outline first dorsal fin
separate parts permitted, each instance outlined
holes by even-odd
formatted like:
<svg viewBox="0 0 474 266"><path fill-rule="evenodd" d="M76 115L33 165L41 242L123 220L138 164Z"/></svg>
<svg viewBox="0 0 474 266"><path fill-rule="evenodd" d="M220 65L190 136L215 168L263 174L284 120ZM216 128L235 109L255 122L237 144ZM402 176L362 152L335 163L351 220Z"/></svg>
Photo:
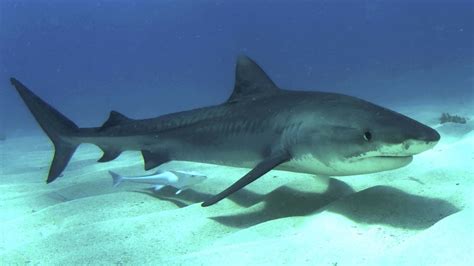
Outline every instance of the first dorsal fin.
<svg viewBox="0 0 474 266"><path fill-rule="evenodd" d="M238 56L236 68L234 91L228 100L228 102L236 102L247 99L251 99L250 100L273 93L278 91L279 89L275 84L268 76L253 60L246 56Z"/></svg>
<svg viewBox="0 0 474 266"><path fill-rule="evenodd" d="M133 120L120 113L116 111L111 111L109 117L106 122L102 125L101 129L102 129L114 126L132 121Z"/></svg>

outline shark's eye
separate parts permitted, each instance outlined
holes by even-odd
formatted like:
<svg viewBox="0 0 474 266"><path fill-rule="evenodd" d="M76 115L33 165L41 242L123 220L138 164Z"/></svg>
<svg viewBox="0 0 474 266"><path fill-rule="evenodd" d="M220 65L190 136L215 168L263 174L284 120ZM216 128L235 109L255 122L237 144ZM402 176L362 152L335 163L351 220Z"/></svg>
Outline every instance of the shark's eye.
<svg viewBox="0 0 474 266"><path fill-rule="evenodd" d="M364 139L364 140L369 141L371 141L372 137L372 135L370 131L365 131L363 135Z"/></svg>

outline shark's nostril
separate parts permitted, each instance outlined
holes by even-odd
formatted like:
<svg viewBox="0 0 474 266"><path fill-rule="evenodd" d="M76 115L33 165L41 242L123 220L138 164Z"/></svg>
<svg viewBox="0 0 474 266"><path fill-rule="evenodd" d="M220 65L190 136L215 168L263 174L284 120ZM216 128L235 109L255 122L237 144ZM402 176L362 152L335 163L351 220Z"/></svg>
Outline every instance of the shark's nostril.
<svg viewBox="0 0 474 266"><path fill-rule="evenodd" d="M403 148L406 150L408 150L409 149L411 145L410 146L410 142L406 142L403 144Z"/></svg>

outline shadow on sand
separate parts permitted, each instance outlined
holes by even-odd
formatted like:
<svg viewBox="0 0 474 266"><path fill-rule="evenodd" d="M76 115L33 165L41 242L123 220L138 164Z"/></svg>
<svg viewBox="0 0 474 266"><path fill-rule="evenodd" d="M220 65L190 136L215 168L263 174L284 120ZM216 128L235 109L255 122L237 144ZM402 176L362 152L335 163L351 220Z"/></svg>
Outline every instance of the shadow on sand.
<svg viewBox="0 0 474 266"><path fill-rule="evenodd" d="M344 182L331 178L327 190L323 193L303 192L284 186L264 195L256 193L243 189L228 198L246 209L242 210L236 209L236 214L212 217L210 218L229 227L245 228L271 220L288 217L311 215L325 210L343 215L350 219L359 223L374 224L384 224L399 228L414 229L425 229L447 216L460 210L445 200L414 195L395 188L384 186L376 186L357 192ZM175 188L165 188L157 192L143 192L151 196L172 202L179 207L184 207L190 204L202 202L213 195L189 190L179 195L175 195ZM263 207L250 212L247 208L263 202Z"/></svg>

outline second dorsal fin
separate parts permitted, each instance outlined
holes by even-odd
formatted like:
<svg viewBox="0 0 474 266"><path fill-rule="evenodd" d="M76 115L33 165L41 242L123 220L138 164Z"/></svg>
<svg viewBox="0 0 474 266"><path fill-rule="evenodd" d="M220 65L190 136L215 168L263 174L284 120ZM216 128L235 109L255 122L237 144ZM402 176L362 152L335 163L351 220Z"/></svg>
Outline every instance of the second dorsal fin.
<svg viewBox="0 0 474 266"><path fill-rule="evenodd" d="M103 129L114 126L132 121L133 120L120 113L116 111L111 111L109 117L106 121L101 127L101 129Z"/></svg>

